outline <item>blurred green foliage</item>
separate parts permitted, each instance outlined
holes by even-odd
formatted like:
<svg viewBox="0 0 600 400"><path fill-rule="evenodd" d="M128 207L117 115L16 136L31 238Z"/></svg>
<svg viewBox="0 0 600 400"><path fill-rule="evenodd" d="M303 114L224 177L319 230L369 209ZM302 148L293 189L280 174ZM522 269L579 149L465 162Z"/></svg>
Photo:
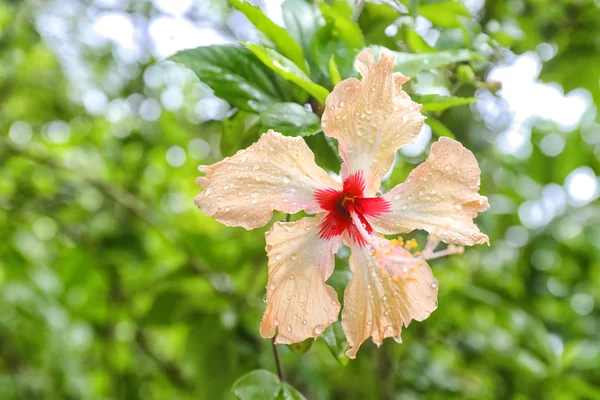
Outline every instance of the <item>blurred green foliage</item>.
<svg viewBox="0 0 600 400"><path fill-rule="evenodd" d="M194 73L169 61L157 62L144 27L161 13L148 1L95 2L85 0L60 3L66 12L56 14L57 3L0 0L0 335L0 399L300 399L480 399L497 398L600 399L600 207L597 202L565 209L535 227L523 222L537 209L524 207L565 182L574 169L585 166L600 174L600 132L595 105L590 103L581 123L567 131L548 120L532 124L531 151L525 158L501 153L493 144L513 115L498 95L499 84L487 79L490 68L517 53L536 50L543 62L539 79L560 84L566 91L584 87L598 103L600 9L596 0L493 0L468 8L459 2L439 0L362 2L285 0L282 10L283 31L260 11L239 1L200 0L186 17L223 33L233 44L178 53L174 59L187 65ZM265 228L250 231L222 226L194 209L192 198L198 190L194 183L197 164L210 164L253 142L267 127L306 137L320 165L337 173L340 165L333 144L319 130L320 103L338 80L354 76L353 58L364 45L395 51L398 70L413 78L405 87L423 102L434 136L454 136L475 153L483 170L481 193L490 197L492 209L477 220L493 246L467 249L464 255L430 263L440 285L438 310L423 323L415 323L403 331L403 345L387 340L379 350L368 341L353 362L344 355L346 347L340 327L334 323L318 341L279 347L287 384L276 379L272 344L258 335L266 281ZM128 15L142 25L141 50L135 59L125 57L114 42L95 43L81 33L92 18L108 11ZM388 188L402 181L425 154L399 157L386 184ZM242 16L232 6L244 12L259 30L257 43L238 33L228 18ZM349 279L346 251L340 253L330 282L340 294ZM552 134L564 141L563 150L550 156L542 144ZM481 111L472 98L493 99L493 108ZM423 36L423 17L431 22L435 38ZM61 41L48 32L49 27L64 33ZM560 190L549 199L560 201Z"/></svg>

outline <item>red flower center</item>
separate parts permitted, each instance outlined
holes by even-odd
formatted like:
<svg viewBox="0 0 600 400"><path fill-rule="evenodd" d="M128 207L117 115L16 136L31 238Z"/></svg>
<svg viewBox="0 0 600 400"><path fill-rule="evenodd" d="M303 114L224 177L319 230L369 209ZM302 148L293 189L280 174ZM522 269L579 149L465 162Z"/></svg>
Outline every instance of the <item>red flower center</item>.
<svg viewBox="0 0 600 400"><path fill-rule="evenodd" d="M351 215L353 212L361 222L364 228L368 233L372 233L373 229L365 217L367 216L376 217L381 215L389 211L391 207L390 203L381 197L364 197L365 181L361 171L348 176L344 181L342 191L334 189L318 190L315 193L315 198L321 207L329 213L327 215L320 225L320 237L324 239L329 239L341 235L346 231L355 242L360 245L364 245L365 242L358 229L354 224Z"/></svg>

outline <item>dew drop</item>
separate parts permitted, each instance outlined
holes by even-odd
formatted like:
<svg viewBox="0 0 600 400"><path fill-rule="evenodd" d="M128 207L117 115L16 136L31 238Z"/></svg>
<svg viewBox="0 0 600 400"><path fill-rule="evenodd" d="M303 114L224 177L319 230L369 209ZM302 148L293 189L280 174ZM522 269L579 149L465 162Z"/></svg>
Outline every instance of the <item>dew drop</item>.
<svg viewBox="0 0 600 400"><path fill-rule="evenodd" d="M343 108L345 104L345 103L343 100L339 102L339 107L342 107Z"/></svg>
<svg viewBox="0 0 600 400"><path fill-rule="evenodd" d="M279 325L279 321L278 319L274 319L273 324L274 326L278 326Z"/></svg>
<svg viewBox="0 0 600 400"><path fill-rule="evenodd" d="M306 325L307 324L307 320L305 319L303 319L302 322L302 324Z"/></svg>
<svg viewBox="0 0 600 400"><path fill-rule="evenodd" d="M463 207L461 203L457 202L456 204L455 202L455 208L460 211L461 209L462 211Z"/></svg>
<svg viewBox="0 0 600 400"><path fill-rule="evenodd" d="M204 191L204 195L207 196L209 196L212 192L213 194L214 189L213 187L207 187Z"/></svg>
<svg viewBox="0 0 600 400"><path fill-rule="evenodd" d="M275 257L276 260L278 261L282 259L282 256L279 254L278 253Z"/></svg>
<svg viewBox="0 0 600 400"><path fill-rule="evenodd" d="M439 287L439 283L437 281L433 281L431 284L431 286L433 289L437 289Z"/></svg>
<svg viewBox="0 0 600 400"><path fill-rule="evenodd" d="M400 343L402 343L402 339L398 336L394 336L393 338L395 342Z"/></svg>
<svg viewBox="0 0 600 400"><path fill-rule="evenodd" d="M283 178L283 183L287 185L288 184L291 182L290 178L288 178L287 176Z"/></svg>
<svg viewBox="0 0 600 400"><path fill-rule="evenodd" d="M256 162L253 165L253 169L256 170L260 169L260 163Z"/></svg>
<svg viewBox="0 0 600 400"><path fill-rule="evenodd" d="M318 325L314 327L313 331L315 335L320 335L324 330L324 326L322 325Z"/></svg>
<svg viewBox="0 0 600 400"><path fill-rule="evenodd" d="M288 324L286 328L286 329L288 332L292 332L293 328L292 328L291 324Z"/></svg>
<svg viewBox="0 0 600 400"><path fill-rule="evenodd" d="M251 194L251 195L252 198L256 198L260 195L256 192L255 192Z"/></svg>

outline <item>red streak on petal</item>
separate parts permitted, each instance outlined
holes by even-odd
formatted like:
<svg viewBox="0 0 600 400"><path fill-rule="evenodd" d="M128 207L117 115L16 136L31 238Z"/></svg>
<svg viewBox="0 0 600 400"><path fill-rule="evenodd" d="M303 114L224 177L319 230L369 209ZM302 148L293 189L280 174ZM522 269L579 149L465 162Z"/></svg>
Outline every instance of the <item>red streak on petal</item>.
<svg viewBox="0 0 600 400"><path fill-rule="evenodd" d="M359 198L355 199L356 208L365 216L377 217L383 215L391 210L391 204L382 197L375 197L371 198Z"/></svg>
<svg viewBox="0 0 600 400"><path fill-rule="evenodd" d="M342 193L341 191L334 189L330 188L325 190L315 190L315 198L317 202L323 210L330 211L334 211L337 202Z"/></svg>
<svg viewBox="0 0 600 400"><path fill-rule="evenodd" d="M328 212L320 226L320 237L324 239L331 239L341 235L346 231L355 242L362 246L366 244L358 229L354 224L351 217L351 213L355 213L358 217L367 232L371 234L373 229L368 222L365 216L380 216L391 210L391 204L382 198L378 197L370 198L364 197L365 181L361 170L347 177L344 181L342 191L334 189L318 190L315 193L315 198L322 209Z"/></svg>
<svg viewBox="0 0 600 400"><path fill-rule="evenodd" d="M356 197L362 197L364 193L365 186L366 186L364 177L362 171L358 171L346 177L343 183L343 190L345 195Z"/></svg>

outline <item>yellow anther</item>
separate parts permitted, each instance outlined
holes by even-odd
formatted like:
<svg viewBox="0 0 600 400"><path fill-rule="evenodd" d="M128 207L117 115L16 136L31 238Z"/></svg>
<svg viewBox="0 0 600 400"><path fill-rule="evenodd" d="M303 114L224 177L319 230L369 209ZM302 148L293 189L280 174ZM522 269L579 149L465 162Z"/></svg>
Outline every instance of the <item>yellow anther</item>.
<svg viewBox="0 0 600 400"><path fill-rule="evenodd" d="M415 238L408 240L404 246L406 250L410 250L415 248L418 247L418 243L417 242Z"/></svg>

